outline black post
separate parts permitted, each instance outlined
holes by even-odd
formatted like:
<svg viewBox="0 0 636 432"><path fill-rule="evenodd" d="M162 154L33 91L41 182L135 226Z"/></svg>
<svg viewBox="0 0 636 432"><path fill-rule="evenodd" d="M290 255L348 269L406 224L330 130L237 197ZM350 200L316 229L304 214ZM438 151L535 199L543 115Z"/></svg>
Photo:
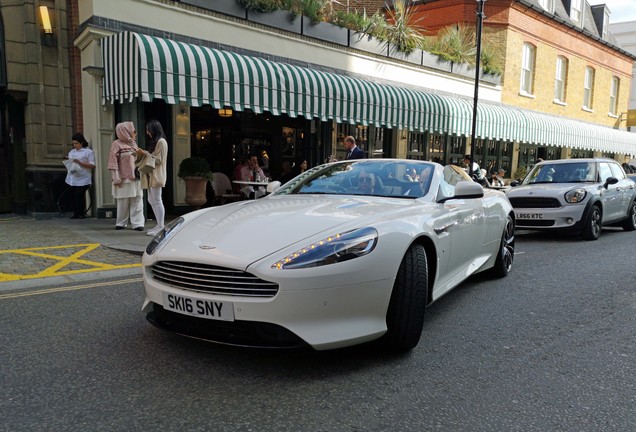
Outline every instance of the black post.
<svg viewBox="0 0 636 432"><path fill-rule="evenodd" d="M481 39L483 19L485 19L484 10L484 4L487 0L476 0L478 4L478 8L476 13L477 17L476 42L476 55L475 74L474 93L471 138L471 162L469 168L469 175L473 177L473 166L475 158L476 125L479 87L479 81L481 68L480 64L481 56Z"/></svg>

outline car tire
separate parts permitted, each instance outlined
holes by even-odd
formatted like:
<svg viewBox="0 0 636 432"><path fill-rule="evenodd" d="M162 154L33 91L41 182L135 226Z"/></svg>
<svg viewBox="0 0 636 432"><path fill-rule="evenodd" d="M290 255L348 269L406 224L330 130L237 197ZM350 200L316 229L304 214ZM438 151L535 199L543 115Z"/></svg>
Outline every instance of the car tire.
<svg viewBox="0 0 636 432"><path fill-rule="evenodd" d="M515 238L515 231L514 222L511 216L508 215L506 224L504 228L498 253L495 263L490 273L493 277L500 278L507 276L512 268L514 258Z"/></svg>
<svg viewBox="0 0 636 432"><path fill-rule="evenodd" d="M598 205L593 205L590 210L587 216L583 230L582 234L582 238L586 240L597 240L600 235L602 227L602 211Z"/></svg>
<svg viewBox="0 0 636 432"><path fill-rule="evenodd" d="M627 218L623 222L622 226L625 231L632 231L636 230L636 200L631 202L629 209Z"/></svg>
<svg viewBox="0 0 636 432"><path fill-rule="evenodd" d="M407 251L399 267L392 293L386 319L387 331L380 340L383 348L393 351L408 351L416 346L421 336L428 294L428 272L426 251L422 245L413 244Z"/></svg>

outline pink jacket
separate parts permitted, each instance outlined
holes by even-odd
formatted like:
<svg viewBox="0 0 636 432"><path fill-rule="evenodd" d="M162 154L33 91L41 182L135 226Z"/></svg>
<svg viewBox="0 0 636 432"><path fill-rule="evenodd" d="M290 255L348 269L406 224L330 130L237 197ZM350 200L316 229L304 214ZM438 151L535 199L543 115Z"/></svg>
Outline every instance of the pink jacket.
<svg viewBox="0 0 636 432"><path fill-rule="evenodd" d="M111 170L113 184L117 185L126 180L132 181L136 180L135 173L135 162L137 145L133 135L135 128L133 122L123 122L116 125L116 134L118 139L112 143L109 155L108 169Z"/></svg>

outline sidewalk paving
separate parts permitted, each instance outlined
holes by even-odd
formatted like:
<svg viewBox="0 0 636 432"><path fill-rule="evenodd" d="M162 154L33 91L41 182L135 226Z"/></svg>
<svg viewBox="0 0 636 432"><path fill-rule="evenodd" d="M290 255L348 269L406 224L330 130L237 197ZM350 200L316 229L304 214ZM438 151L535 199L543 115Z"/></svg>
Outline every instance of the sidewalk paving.
<svg viewBox="0 0 636 432"><path fill-rule="evenodd" d="M141 256L152 237L146 235L145 231L135 231L130 228L115 231L115 220L90 218L82 219L56 218L43 220L24 215L0 215L0 274L21 275L20 280L9 280L0 278L0 290L18 289L27 287L48 286L68 282L73 282L125 275L140 275ZM37 276L42 272L69 256L79 256L70 262L56 264L64 267L64 276ZM155 227L154 221L146 221L146 230ZM35 249L24 253L13 253L9 251ZM86 263L95 263L104 264L101 269ZM57 259L47 259L53 255Z"/></svg>

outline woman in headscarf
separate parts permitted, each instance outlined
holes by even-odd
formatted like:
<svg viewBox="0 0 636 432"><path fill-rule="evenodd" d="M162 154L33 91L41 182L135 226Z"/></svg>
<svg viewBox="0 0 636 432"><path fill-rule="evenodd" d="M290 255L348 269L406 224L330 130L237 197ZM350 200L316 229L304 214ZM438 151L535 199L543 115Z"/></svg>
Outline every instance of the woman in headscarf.
<svg viewBox="0 0 636 432"><path fill-rule="evenodd" d="M150 120L146 125L146 133L149 138L149 143L146 150L141 149L137 149L137 154L139 158L150 157L154 160L154 169L150 172L141 174L142 189L148 189L148 202L152 208L157 224L154 228L147 231L147 235L154 236L164 227L165 217L165 208L162 201L162 189L165 185L167 180L166 163L168 155L168 146L163 129L159 121L155 120Z"/></svg>
<svg viewBox="0 0 636 432"><path fill-rule="evenodd" d="M134 124L130 122L123 122L116 125L115 131L117 139L112 143L109 156L108 168L111 172L112 184L112 192L117 204L117 216L115 230L125 229L129 221L135 231L143 231L145 222L142 201L143 194L139 178L136 177L135 163L137 147L136 138L137 134Z"/></svg>

